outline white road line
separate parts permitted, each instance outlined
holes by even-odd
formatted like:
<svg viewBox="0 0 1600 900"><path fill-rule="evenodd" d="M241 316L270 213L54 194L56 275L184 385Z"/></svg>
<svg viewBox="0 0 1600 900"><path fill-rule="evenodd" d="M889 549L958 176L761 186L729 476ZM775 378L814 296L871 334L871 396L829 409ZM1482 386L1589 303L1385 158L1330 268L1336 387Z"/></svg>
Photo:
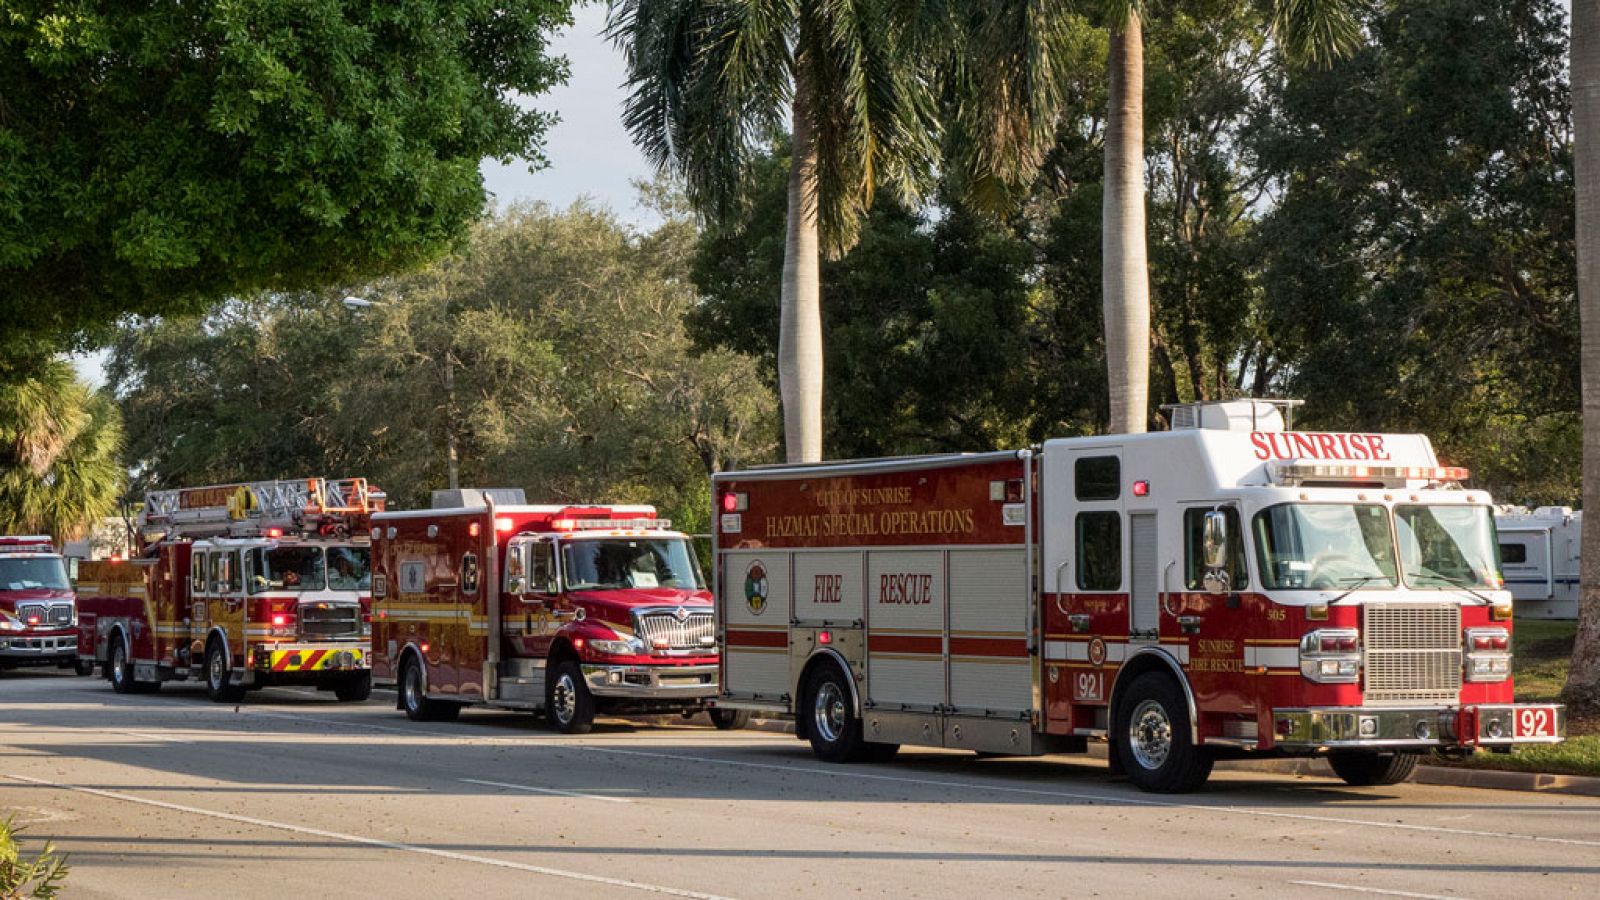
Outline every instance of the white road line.
<svg viewBox="0 0 1600 900"><path fill-rule="evenodd" d="M193 741L137 731L122 731L121 734L135 737L143 739L169 743L188 744L193 743Z"/></svg>
<svg viewBox="0 0 1600 900"><path fill-rule="evenodd" d="M465 783L503 788L513 790L544 794L558 795L584 799L595 800L617 803L633 803L631 799L547 788L483 780L462 778L457 780Z"/></svg>
<svg viewBox="0 0 1600 900"><path fill-rule="evenodd" d="M368 846L526 872L553 877L699 900L730 900L721 896L676 888L527 864L506 860L461 853L296 825L123 794L118 792L50 781L9 773L0 773L0 777L22 782L189 814L199 815L243 824Z"/></svg>
<svg viewBox="0 0 1600 900"><path fill-rule="evenodd" d="M1324 882L1299 880L1287 882L1292 885L1304 886L1368 894L1407 898L1418 898L1418 900L1465 900L1458 895L1440 895L1383 889Z"/></svg>
<svg viewBox="0 0 1600 900"><path fill-rule="evenodd" d="M843 766L823 768L814 766L785 765L643 750L634 750L565 741L543 741L532 738L475 738L424 728L401 728L344 720L272 713L241 707L239 713L337 727L352 727L474 742L512 743L532 748L605 753L793 773L819 774L832 779L853 779L1008 794L1091 801L1100 803L1190 810L1262 818L1274 818L1348 826L1464 836L1494 838L1583 847L1600 847L1600 841L1365 820L1222 805L1187 803L1124 795L1013 787L1004 785L855 772ZM160 702L162 706L176 706L185 704Z"/></svg>

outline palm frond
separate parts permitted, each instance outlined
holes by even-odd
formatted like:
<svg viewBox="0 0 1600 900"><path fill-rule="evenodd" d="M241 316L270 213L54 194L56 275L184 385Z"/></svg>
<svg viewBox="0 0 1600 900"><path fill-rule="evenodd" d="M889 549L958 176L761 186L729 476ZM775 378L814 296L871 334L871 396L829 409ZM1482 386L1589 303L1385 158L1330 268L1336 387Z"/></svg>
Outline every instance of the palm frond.
<svg viewBox="0 0 1600 900"><path fill-rule="evenodd" d="M1288 58L1294 62L1326 67L1337 59L1350 53L1360 44L1361 36L1354 0L1270 0L1269 16L1273 33Z"/></svg>

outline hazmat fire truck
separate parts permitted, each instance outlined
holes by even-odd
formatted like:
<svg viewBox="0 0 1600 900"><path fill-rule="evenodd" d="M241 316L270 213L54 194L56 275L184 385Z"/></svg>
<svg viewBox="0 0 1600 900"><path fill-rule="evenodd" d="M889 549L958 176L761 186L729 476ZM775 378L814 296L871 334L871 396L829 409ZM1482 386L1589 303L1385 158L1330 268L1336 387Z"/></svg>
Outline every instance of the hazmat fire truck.
<svg viewBox="0 0 1600 900"><path fill-rule="evenodd" d="M597 713L694 713L716 694L717 659L711 599L688 537L675 531L649 506L528 505L520 489L435 491L432 509L385 513L373 517L374 585L373 673L379 684L398 684L399 707L413 720L452 719L468 703L545 713L550 726L564 733L587 733ZM713 719L722 729L743 725L748 715L721 711Z"/></svg>
<svg viewBox="0 0 1600 900"><path fill-rule="evenodd" d="M1407 778L1420 754L1560 741L1566 724L1563 706L1514 703L1510 670L1511 597L1501 584L1491 498L1464 485L1466 470L1441 465L1424 435L1287 431L1291 401L1238 401L1175 407L1171 432L1051 440L1032 450L783 466L723 473L712 480L719 511L714 548L719 637L724 647L719 708L790 716L818 755L833 762L887 757L904 743L1016 755L1085 751L1089 738L1108 738L1113 767L1146 791L1179 792L1200 787L1217 757L1253 755L1325 755L1335 772L1352 785L1388 784Z"/></svg>
<svg viewBox="0 0 1600 900"><path fill-rule="evenodd" d="M26 666L51 666L72 669L77 663L77 614L66 562L47 535L29 536L0 536L0 670Z"/></svg>
<svg viewBox="0 0 1600 900"><path fill-rule="evenodd" d="M248 690L274 685L310 685L335 692L342 701L365 701L372 687L365 653L370 628L369 515L384 508L384 494L361 479L309 479L253 482L148 492L139 523L146 550L136 560L85 561L79 565L78 593L80 606L77 653L89 666L98 663L118 694L152 691L168 680L202 679L212 700L238 703Z"/></svg>

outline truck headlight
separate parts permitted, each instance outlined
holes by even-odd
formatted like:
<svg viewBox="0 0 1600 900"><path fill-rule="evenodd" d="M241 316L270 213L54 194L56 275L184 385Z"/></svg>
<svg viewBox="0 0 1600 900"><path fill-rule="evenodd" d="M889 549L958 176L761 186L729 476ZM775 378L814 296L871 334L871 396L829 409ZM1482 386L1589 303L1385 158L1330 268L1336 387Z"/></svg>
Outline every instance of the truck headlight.
<svg viewBox="0 0 1600 900"><path fill-rule="evenodd" d="M1510 676L1511 659L1509 630L1502 628L1472 628L1465 631L1463 637L1463 676L1467 682L1503 682Z"/></svg>
<svg viewBox="0 0 1600 900"><path fill-rule="evenodd" d="M644 655L646 651L643 644L635 638L614 640L596 639L588 640L588 646L596 652L609 655L623 656Z"/></svg>
<svg viewBox="0 0 1600 900"><path fill-rule="evenodd" d="M1354 629L1319 629L1305 634L1300 643L1300 665L1303 677L1318 683L1353 683L1359 680L1362 657L1358 632Z"/></svg>

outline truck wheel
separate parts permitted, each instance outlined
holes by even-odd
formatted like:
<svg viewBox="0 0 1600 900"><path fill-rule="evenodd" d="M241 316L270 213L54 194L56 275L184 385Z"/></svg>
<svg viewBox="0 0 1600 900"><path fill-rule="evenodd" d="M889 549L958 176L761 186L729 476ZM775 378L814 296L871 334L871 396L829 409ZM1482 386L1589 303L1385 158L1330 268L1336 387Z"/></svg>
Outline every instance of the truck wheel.
<svg viewBox="0 0 1600 900"><path fill-rule="evenodd" d="M408 656L402 671L399 694L402 707L408 718L414 721L450 721L458 717L461 704L431 699L426 696L421 664L415 656Z"/></svg>
<svg viewBox="0 0 1600 900"><path fill-rule="evenodd" d="M93 659L87 659L79 658L74 662L73 666L75 673L79 676L93 676L96 664Z"/></svg>
<svg viewBox="0 0 1600 900"><path fill-rule="evenodd" d="M142 682L134 680L134 667L127 657L126 647L120 635L115 635L112 641L111 658L106 667L107 676L111 681L114 692L121 694L135 694L155 692L160 686L160 682Z"/></svg>
<svg viewBox="0 0 1600 900"><path fill-rule="evenodd" d="M546 693L546 716L551 727L564 734L585 734L591 731L595 714L595 704L579 665L575 660L565 660L555 666L547 682Z"/></svg>
<svg viewBox="0 0 1600 900"><path fill-rule="evenodd" d="M1170 676L1160 672L1148 672L1135 679L1120 702L1114 732L1114 751L1118 753L1127 778L1142 790L1161 793L1182 793L1198 789L1210 776L1213 760L1193 744L1186 700L1180 688Z"/></svg>
<svg viewBox="0 0 1600 900"><path fill-rule="evenodd" d="M856 762L888 759L898 751L898 745L872 743L864 739L861 719L852 711L850 688L845 674L834 664L818 666L811 677L806 692L801 714L807 716L807 731L814 753L821 759L831 762Z"/></svg>
<svg viewBox="0 0 1600 900"><path fill-rule="evenodd" d="M1413 753L1380 753L1356 751L1334 751L1329 754L1328 761L1335 774L1348 784L1354 786L1370 786L1391 785L1407 780L1416 768L1421 755Z"/></svg>
<svg viewBox="0 0 1600 900"><path fill-rule="evenodd" d="M713 725L719 730L739 730L748 726L752 714L747 710L738 710L714 708L708 711Z"/></svg>
<svg viewBox="0 0 1600 900"><path fill-rule="evenodd" d="M244 687L230 683L230 664L221 642L214 639L208 647L206 656L207 694L213 701L221 703L237 703L243 701L246 691Z"/></svg>
<svg viewBox="0 0 1600 900"><path fill-rule="evenodd" d="M337 699L342 702L363 702L370 698L372 690L371 673L367 670L343 677L334 688Z"/></svg>

